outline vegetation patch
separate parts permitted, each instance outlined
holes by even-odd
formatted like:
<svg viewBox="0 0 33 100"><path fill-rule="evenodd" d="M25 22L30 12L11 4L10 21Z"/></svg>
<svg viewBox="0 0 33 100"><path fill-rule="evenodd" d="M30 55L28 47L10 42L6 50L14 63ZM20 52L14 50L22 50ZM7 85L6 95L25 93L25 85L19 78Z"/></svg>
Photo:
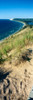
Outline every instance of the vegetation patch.
<svg viewBox="0 0 33 100"><path fill-rule="evenodd" d="M16 49L16 53L17 51L16 55L14 50L14 53L13 53L9 56L13 55L12 56L15 54L16 58L17 56L17 54L20 53L22 48L24 48L26 46L31 44L32 42L33 44L33 25L31 29L28 25L27 28L26 28L23 30L22 30L16 34L13 35L4 40L2 40L4 41L0 43L0 62L5 59L3 57L5 54L7 59L8 59L8 53L11 53L9 52Z"/></svg>

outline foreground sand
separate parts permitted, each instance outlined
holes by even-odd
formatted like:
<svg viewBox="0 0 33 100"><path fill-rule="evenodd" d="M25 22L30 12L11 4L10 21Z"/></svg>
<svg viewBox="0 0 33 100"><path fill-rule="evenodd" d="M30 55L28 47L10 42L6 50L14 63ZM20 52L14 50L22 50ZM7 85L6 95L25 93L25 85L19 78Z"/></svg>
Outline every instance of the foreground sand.
<svg viewBox="0 0 33 100"><path fill-rule="evenodd" d="M29 44L31 45L27 45L25 48L26 50L23 55L23 60L20 61L22 62L18 62L17 57L14 57L17 59L12 59L12 62L8 60L9 61L6 61L2 64L0 64L0 100L27 100L28 97L30 92L33 85L33 44ZM15 52L15 50L13 50L9 52L8 55L10 55L10 54ZM20 34L26 31L26 29L22 31L21 29L21 32L18 33ZM27 30L28 32L28 29ZM17 33L17 35L18 35L18 34Z"/></svg>
<svg viewBox="0 0 33 100"><path fill-rule="evenodd" d="M26 61L22 63L22 62L20 63L21 64L15 65L16 62L13 62L13 64L10 63L8 62L6 62L2 65L2 68L0 67L1 68L1 71L3 70L5 72L4 75L6 77L0 78L3 79L3 82L0 83L0 90L2 88L2 90L1 90L1 95L0 98L2 97L3 94L4 98L8 98L8 99L3 99L3 100L9 100L9 98L8 97L12 98L10 100L27 100L28 97L31 89L33 85L33 44L32 47L30 46L26 48L30 50L30 54L29 54L30 55L29 58L31 58L31 60L30 61ZM1 98L0 100L2 100ZM4 90L4 89L6 89ZM6 71L6 72L5 71Z"/></svg>

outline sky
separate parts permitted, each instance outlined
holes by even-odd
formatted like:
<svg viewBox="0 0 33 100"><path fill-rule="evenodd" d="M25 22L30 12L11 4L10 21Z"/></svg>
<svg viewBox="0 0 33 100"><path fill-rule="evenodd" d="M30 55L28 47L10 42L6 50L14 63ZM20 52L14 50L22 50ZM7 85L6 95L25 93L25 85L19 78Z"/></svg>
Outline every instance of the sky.
<svg viewBox="0 0 33 100"><path fill-rule="evenodd" d="M33 0L0 0L0 19L6 19L19 18L33 18Z"/></svg>

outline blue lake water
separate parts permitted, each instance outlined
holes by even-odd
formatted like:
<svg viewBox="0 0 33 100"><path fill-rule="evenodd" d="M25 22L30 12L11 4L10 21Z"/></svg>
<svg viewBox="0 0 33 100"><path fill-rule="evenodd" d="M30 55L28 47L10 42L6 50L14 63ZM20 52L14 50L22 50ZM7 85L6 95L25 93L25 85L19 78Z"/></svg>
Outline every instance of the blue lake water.
<svg viewBox="0 0 33 100"><path fill-rule="evenodd" d="M28 22L28 25L33 25L33 22Z"/></svg>
<svg viewBox="0 0 33 100"><path fill-rule="evenodd" d="M25 24L22 23L9 20L0 20L0 40L1 40L7 37L12 34L13 34L18 31L22 28L23 28L23 25Z"/></svg>

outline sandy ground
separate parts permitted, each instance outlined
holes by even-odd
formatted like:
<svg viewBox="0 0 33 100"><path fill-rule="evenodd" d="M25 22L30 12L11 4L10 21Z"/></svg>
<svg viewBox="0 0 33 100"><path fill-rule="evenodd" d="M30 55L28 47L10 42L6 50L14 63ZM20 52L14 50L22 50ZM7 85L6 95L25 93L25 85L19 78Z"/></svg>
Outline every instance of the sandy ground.
<svg viewBox="0 0 33 100"><path fill-rule="evenodd" d="M30 92L33 85L33 44L32 46L27 46L26 48L28 49L29 53L28 57L29 55L29 61L28 59L25 61L21 61L21 63L17 64L17 59L15 62L14 59L12 63L8 61L4 62L4 64L0 65L0 71L4 73L1 74L0 83L0 100L27 100L28 97Z"/></svg>

